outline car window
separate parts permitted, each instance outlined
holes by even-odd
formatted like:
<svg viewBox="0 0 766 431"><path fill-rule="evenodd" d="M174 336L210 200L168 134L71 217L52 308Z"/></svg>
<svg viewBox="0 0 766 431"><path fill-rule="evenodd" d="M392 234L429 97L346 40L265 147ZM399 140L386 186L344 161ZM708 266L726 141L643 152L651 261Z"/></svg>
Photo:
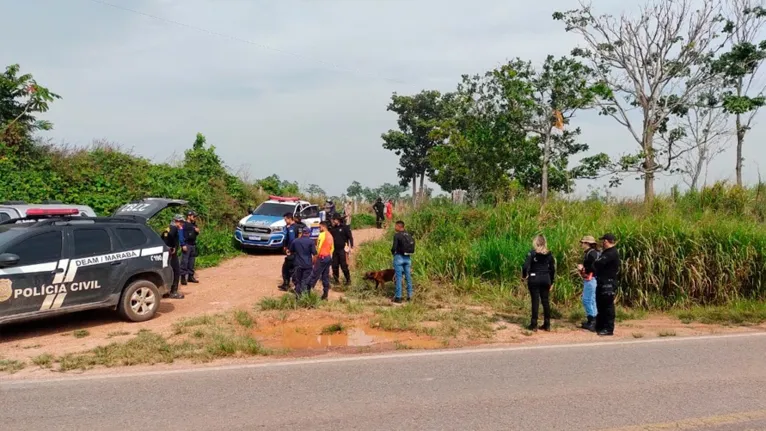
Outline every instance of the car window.
<svg viewBox="0 0 766 431"><path fill-rule="evenodd" d="M147 243L148 239L142 230L138 228L117 228L116 230L118 238L122 244L125 248L132 248L141 246Z"/></svg>
<svg viewBox="0 0 766 431"><path fill-rule="evenodd" d="M33 265L43 263L55 262L61 258L62 240L62 233L58 231L56 232L49 232L33 236L25 239L21 242L10 247L6 252L19 256L19 266Z"/></svg>
<svg viewBox="0 0 766 431"><path fill-rule="evenodd" d="M292 213L294 209L295 205L293 204L284 204L268 202L263 202L253 213L253 215L258 215L274 217L282 217L286 213Z"/></svg>
<svg viewBox="0 0 766 431"><path fill-rule="evenodd" d="M11 219L10 215L4 212L0 212L0 222L3 222Z"/></svg>
<svg viewBox="0 0 766 431"><path fill-rule="evenodd" d="M108 233L105 229L91 228L74 229L74 258L80 258L98 255L107 254L112 251L111 240Z"/></svg>
<svg viewBox="0 0 766 431"><path fill-rule="evenodd" d="M306 208L302 211L301 212L301 217L305 219L306 218L318 218L319 216L319 210L318 206L313 205Z"/></svg>

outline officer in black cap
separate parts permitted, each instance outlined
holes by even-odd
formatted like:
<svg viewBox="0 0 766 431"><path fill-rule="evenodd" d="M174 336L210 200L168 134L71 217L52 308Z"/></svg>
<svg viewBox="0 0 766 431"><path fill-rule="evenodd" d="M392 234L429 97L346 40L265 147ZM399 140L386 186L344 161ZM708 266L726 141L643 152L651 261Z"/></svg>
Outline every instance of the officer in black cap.
<svg viewBox="0 0 766 431"><path fill-rule="evenodd" d="M602 245L602 252L598 259L594 262L594 269L597 282L596 292L597 312L595 329L599 336L612 336L614 331L615 311L615 306L614 302L618 286L617 282L620 265L620 259L618 251L616 247L616 238L612 233L607 233L600 238Z"/></svg>
<svg viewBox="0 0 766 431"><path fill-rule="evenodd" d="M181 284L186 285L187 281L191 283L199 283L195 276L195 265L197 254L198 256L196 240L199 234L200 230L196 225L196 212L192 210L187 212L187 218L183 225L182 232L183 237L182 248L181 271Z"/></svg>

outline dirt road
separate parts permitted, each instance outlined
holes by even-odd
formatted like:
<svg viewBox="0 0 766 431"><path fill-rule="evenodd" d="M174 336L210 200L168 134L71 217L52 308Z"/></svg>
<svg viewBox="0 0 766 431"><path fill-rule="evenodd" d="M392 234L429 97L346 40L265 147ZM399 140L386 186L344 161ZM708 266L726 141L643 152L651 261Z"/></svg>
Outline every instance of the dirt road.
<svg viewBox="0 0 766 431"><path fill-rule="evenodd" d="M163 333L171 330L172 325L180 319L207 313L211 314L237 308L250 310L261 298L283 294L275 288L281 279L280 273L284 257L278 254L244 255L225 262L217 267L198 271L200 284L183 286L180 291L186 295L185 300L163 300L157 317L147 322L131 323L120 321L116 313L109 310L97 310L0 328L0 354L6 358L18 359L29 358L45 353L62 355L96 347L110 341L126 340L142 329ZM355 242L359 244L379 237L383 232L374 228L354 231ZM90 335L77 339L72 332L76 330L87 330ZM338 295L331 292L331 298Z"/></svg>

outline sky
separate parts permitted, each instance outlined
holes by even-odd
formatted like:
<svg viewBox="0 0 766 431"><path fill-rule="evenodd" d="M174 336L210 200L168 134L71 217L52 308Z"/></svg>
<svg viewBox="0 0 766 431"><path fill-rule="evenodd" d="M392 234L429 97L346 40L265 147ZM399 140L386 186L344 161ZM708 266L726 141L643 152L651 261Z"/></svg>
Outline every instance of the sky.
<svg viewBox="0 0 766 431"><path fill-rule="evenodd" d="M275 174L304 186L315 183L331 194L340 195L353 180L372 187L397 180L398 157L382 148L381 133L396 127L396 116L385 110L392 93L411 94L424 89L453 90L463 74L481 73L518 57L541 63L548 54L567 55L580 41L551 18L553 11L577 8L577 0L552 0L537 3L508 0L139 0L107 0L110 4L140 12L125 11L94 0L0 0L0 12L6 37L0 38L0 66L17 63L40 83L62 96L45 116L55 127L45 135L58 144L86 146L96 139L106 139L158 162L177 160L192 143L197 132L203 133L232 171L253 179ZM606 152L613 156L636 150L630 134L613 120L591 113L579 114L572 123L583 128L582 140L590 145L591 153ZM745 146L745 181L758 181L758 165L766 165L766 153L758 148L766 133L759 114ZM733 178L734 152L729 150L712 162L708 182ZM615 13L636 8L635 1L593 0L596 12ZM635 197L643 192L643 183L629 178L614 194ZM666 191L681 180L676 177L660 179L657 190ZM603 182L582 181L576 186L580 195Z"/></svg>

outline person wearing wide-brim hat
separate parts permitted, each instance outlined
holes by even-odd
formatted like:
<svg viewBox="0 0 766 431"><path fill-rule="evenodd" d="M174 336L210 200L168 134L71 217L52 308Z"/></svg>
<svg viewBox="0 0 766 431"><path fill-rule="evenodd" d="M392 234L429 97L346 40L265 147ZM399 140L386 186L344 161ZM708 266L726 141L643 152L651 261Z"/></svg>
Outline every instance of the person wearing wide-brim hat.
<svg viewBox="0 0 766 431"><path fill-rule="evenodd" d="M596 318L597 314L596 297L596 292L597 282L595 276L595 272L594 265L599 256L596 239L592 236L584 236L580 241L581 246L584 251L583 263L578 265L578 270L583 280L583 286L582 301L585 311L587 320L582 323L582 328L591 331L595 331Z"/></svg>

